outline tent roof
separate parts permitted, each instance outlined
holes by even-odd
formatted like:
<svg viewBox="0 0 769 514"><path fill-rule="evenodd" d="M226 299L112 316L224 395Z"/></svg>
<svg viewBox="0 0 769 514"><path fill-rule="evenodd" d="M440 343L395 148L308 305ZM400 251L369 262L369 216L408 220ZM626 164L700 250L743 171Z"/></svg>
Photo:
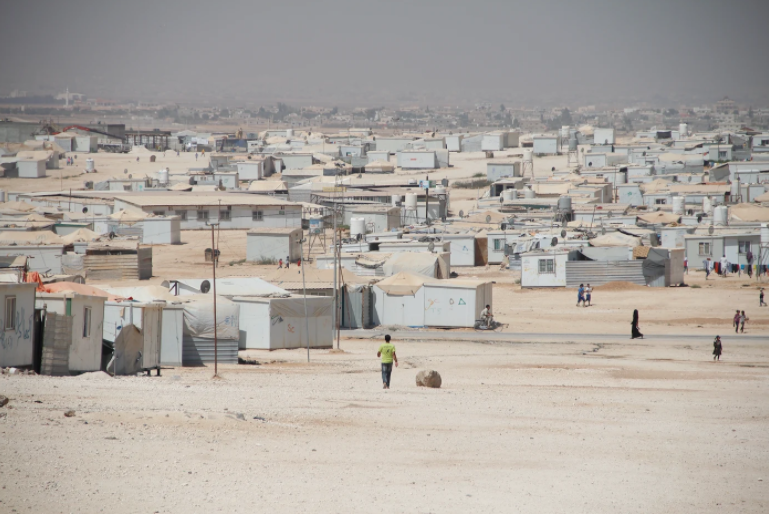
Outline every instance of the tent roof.
<svg viewBox="0 0 769 514"><path fill-rule="evenodd" d="M631 247L642 246L640 238L624 234L619 232L615 232L597 237L589 240L590 245L596 247L622 247L620 246Z"/></svg>
<svg viewBox="0 0 769 514"><path fill-rule="evenodd" d="M91 242L96 241L100 239L101 235L89 229L85 228L81 228L71 233L61 237L62 241L67 244L72 244L76 242Z"/></svg>
<svg viewBox="0 0 769 514"><path fill-rule="evenodd" d="M22 245L29 244L39 245L44 244L55 244L62 245L66 244L61 237L50 231L8 231L0 233L0 243L5 245L13 243Z"/></svg>
<svg viewBox="0 0 769 514"><path fill-rule="evenodd" d="M642 221L653 224L662 224L679 223L681 216L670 213L659 211L640 215L637 218Z"/></svg>
<svg viewBox="0 0 769 514"><path fill-rule="evenodd" d="M729 213L731 218L747 222L769 222L769 207L766 207L753 204L741 203L730 207Z"/></svg>
<svg viewBox="0 0 769 514"><path fill-rule="evenodd" d="M390 295L397 296L412 296L427 282L433 280L429 277L405 271L402 271L377 283L375 287L378 287Z"/></svg>
<svg viewBox="0 0 769 514"><path fill-rule="evenodd" d="M390 275L396 274L403 271L430 277L435 277L438 255L434 253L422 252L414 253L410 252L394 253L384 264L383 267L385 274Z"/></svg>

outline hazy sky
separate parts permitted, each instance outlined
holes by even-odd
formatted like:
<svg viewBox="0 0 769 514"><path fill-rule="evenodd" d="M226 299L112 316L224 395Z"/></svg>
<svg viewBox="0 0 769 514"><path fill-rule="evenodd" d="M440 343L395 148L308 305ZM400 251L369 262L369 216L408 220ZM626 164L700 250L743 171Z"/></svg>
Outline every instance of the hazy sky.
<svg viewBox="0 0 769 514"><path fill-rule="evenodd" d="M281 100L307 104L374 105L397 103L468 104L478 101L507 101L510 105L643 100L711 101L725 94L740 100L769 104L769 0L476 0L459 2L455 0L272 0L127 0L6 0L1 10L4 22L0 38L0 94L16 89L50 93L69 89L92 96L208 102L221 105L266 104Z"/></svg>

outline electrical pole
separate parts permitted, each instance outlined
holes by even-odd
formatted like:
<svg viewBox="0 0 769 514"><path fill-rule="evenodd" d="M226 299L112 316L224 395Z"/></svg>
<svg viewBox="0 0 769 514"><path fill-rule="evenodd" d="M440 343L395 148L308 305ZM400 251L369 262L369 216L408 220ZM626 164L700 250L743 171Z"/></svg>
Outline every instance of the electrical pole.
<svg viewBox="0 0 769 514"><path fill-rule="evenodd" d="M428 210L429 200L429 175L426 175L425 192L426 197L425 206L425 210L426 224L428 228L429 228L430 223L429 222Z"/></svg>
<svg viewBox="0 0 769 514"><path fill-rule="evenodd" d="M307 261L306 259L302 259L299 272L302 274L302 279L304 299L305 330L306 343L307 347L307 362L310 363L310 351L309 332L309 328L307 308L307 299L305 275L303 271L303 267ZM308 241L309 239L311 229L308 229ZM309 249L308 251L308 258L309 256Z"/></svg>
<svg viewBox="0 0 769 514"><path fill-rule="evenodd" d="M215 247L214 228L215 224L210 224L211 228L212 248L212 263L213 279L212 283L213 291L213 306L214 328L214 357L215 371L214 378L218 378L218 345L217 322L217 310L216 287L216 274L217 254L217 250Z"/></svg>

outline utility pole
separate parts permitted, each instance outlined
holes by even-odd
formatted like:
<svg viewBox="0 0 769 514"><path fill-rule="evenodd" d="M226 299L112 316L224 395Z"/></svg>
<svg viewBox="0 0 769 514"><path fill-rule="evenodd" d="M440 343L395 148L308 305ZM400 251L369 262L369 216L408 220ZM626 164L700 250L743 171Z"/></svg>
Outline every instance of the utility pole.
<svg viewBox="0 0 769 514"><path fill-rule="evenodd" d="M426 195L425 202L425 210L426 224L429 229L429 225L430 226L428 213L429 197L429 175L426 175L425 192L425 197Z"/></svg>
<svg viewBox="0 0 769 514"><path fill-rule="evenodd" d="M303 271L303 266L306 265L306 259L302 259L299 272L302 274L302 279L304 299L305 332L307 351L307 362L310 363L310 351L309 332L309 328L307 308L307 303L306 282L305 275ZM308 242L310 235L310 229L308 229ZM309 256L309 249L308 251L308 258Z"/></svg>
<svg viewBox="0 0 769 514"><path fill-rule="evenodd" d="M212 263L213 279L212 283L213 291L214 338L214 357L215 371L214 378L218 378L218 345L217 322L217 310L216 287L216 274L217 254L217 250L215 247L214 228L215 224L210 224L211 228L212 248Z"/></svg>

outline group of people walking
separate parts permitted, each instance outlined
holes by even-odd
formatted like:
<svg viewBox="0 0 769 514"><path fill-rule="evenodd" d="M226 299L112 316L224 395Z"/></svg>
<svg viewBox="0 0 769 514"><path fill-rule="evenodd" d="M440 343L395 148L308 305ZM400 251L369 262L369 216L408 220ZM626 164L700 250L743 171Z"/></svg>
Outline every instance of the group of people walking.
<svg viewBox="0 0 769 514"><path fill-rule="evenodd" d="M741 310L737 310L733 318L733 325L735 329L735 333L744 333L744 329L746 321L750 321L749 320L746 315L744 310L740 311Z"/></svg>
<svg viewBox="0 0 769 514"><path fill-rule="evenodd" d="M74 157L70 156L69 155L66 159L66 166L73 166L74 164Z"/></svg>
<svg viewBox="0 0 769 514"><path fill-rule="evenodd" d="M593 289L589 283L588 283L586 287L581 283L578 290L578 300L576 306L580 306L581 303L583 307L591 306L592 294Z"/></svg>

